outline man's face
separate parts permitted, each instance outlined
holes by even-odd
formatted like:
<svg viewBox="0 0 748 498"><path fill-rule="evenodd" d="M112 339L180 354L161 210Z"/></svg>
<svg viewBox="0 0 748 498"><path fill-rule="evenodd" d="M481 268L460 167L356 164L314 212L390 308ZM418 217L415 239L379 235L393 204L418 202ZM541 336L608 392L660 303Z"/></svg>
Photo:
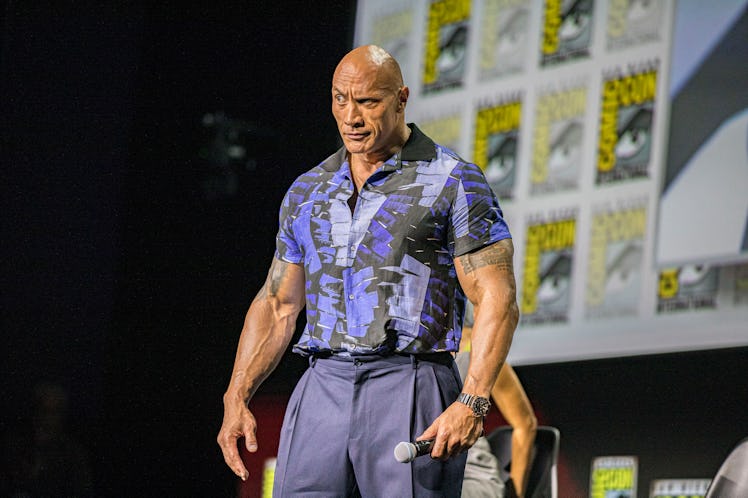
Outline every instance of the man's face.
<svg viewBox="0 0 748 498"><path fill-rule="evenodd" d="M339 132L346 148L352 154L374 154L381 153L386 157L393 146L398 143L397 131L403 117L408 91L406 87L397 87L396 83L388 79L388 74L374 65L352 63L342 63L334 73L332 91L332 111L337 123Z"/></svg>

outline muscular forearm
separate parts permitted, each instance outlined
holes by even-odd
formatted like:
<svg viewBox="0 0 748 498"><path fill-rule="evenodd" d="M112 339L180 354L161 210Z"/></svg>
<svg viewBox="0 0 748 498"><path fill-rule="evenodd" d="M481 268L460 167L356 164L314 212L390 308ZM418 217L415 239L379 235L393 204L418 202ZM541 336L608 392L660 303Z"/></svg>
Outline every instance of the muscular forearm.
<svg viewBox="0 0 748 498"><path fill-rule="evenodd" d="M296 319L303 306L303 268L278 260L274 260L265 283L250 307L246 315L240 338L230 382L225 397L237 399L246 403L265 379L276 367L290 341L295 329Z"/></svg>
<svg viewBox="0 0 748 498"><path fill-rule="evenodd" d="M240 338L230 382L225 397L239 398L244 404L253 396L259 386L275 368L282 357L295 329L296 317L297 313L278 313L273 310L278 307L266 298L258 298L253 302L247 314Z"/></svg>
<svg viewBox="0 0 748 498"><path fill-rule="evenodd" d="M506 357L519 316L516 300L516 286L513 271L513 247L511 239L505 239L473 253L467 254L458 258L456 267L461 285L474 307L474 322L472 334L471 359L463 390L469 393L488 397Z"/></svg>
<svg viewBox="0 0 748 498"><path fill-rule="evenodd" d="M470 366L463 387L464 391L488 397L504 362L510 346L518 314L515 301L507 296L497 303L493 296L484 296L485 303L475 303L475 320L472 335Z"/></svg>

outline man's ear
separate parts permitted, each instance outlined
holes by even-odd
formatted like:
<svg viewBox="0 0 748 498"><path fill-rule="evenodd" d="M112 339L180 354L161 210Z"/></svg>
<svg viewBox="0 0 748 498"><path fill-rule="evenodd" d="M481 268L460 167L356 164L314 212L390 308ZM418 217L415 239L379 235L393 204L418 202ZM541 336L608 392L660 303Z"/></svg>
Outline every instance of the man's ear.
<svg viewBox="0 0 748 498"><path fill-rule="evenodd" d="M409 95L409 89L407 86L403 86L400 90L398 97L399 101L398 109L400 110L404 110L406 106Z"/></svg>

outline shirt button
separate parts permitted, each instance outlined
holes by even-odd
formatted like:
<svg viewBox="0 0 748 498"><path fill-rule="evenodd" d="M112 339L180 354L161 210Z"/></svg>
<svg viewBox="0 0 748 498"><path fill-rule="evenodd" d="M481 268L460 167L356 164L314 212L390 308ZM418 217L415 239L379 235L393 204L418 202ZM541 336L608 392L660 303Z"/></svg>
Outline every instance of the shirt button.
<svg viewBox="0 0 748 498"><path fill-rule="evenodd" d="M354 295L353 294L349 294L348 298L350 299L348 300L352 300L354 299Z"/></svg>

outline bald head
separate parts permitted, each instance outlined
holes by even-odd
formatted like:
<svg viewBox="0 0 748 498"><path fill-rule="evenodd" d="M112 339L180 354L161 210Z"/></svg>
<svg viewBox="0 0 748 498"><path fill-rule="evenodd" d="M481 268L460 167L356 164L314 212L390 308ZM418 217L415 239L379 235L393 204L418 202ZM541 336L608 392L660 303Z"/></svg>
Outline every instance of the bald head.
<svg viewBox="0 0 748 498"><path fill-rule="evenodd" d="M381 87L393 90L403 87L403 79L400 67L398 63L389 53L379 46L373 45L365 45L353 49L341 59L337 67L333 76L333 81L341 72L348 71L364 72L369 74Z"/></svg>
<svg viewBox="0 0 748 498"><path fill-rule="evenodd" d="M410 90L404 84L399 65L393 57L379 46L365 45L354 49L344 56L336 68L332 80L332 111L337 123L340 134L351 158L352 169L376 167L404 145L411 132L405 122L405 110Z"/></svg>

